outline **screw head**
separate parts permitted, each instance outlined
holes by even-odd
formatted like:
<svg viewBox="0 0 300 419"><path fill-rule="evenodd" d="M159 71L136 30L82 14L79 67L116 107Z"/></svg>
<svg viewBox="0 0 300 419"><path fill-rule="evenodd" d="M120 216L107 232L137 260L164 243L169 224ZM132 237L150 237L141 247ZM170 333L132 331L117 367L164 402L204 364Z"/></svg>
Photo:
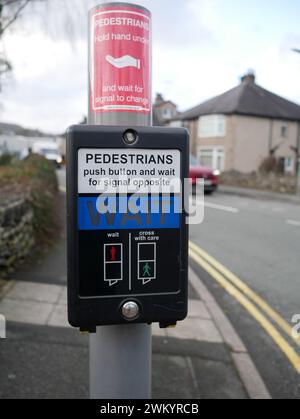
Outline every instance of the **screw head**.
<svg viewBox="0 0 300 419"><path fill-rule="evenodd" d="M136 319L139 315L139 308L138 304L132 301L127 301L129 302L124 303L122 307L122 314L125 319L129 321L132 321Z"/></svg>

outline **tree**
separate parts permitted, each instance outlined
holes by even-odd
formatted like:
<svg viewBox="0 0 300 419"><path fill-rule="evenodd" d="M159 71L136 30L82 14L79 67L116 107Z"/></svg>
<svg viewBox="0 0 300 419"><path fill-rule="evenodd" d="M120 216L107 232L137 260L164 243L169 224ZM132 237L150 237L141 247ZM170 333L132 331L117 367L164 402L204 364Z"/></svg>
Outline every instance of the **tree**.
<svg viewBox="0 0 300 419"><path fill-rule="evenodd" d="M36 1L34 0L0 0L0 37L2 37L3 33L18 19L22 12L27 6L31 1Z"/></svg>
<svg viewBox="0 0 300 419"><path fill-rule="evenodd" d="M42 14L40 7L34 8L34 4L39 5L43 5L48 14L50 9L55 13L58 9L58 3L60 8L60 17L65 20L55 20L54 22L55 30L52 32L59 33L63 32L72 45L74 38L83 32L81 23L86 21L83 17L89 8L94 4L94 0L61 0L57 1L41 0L0 0L0 45L3 40L2 38L6 31L14 29L15 25L20 19L25 9L32 4L32 11ZM9 58L4 53L0 51L0 91L1 89L1 80L4 75L12 71L12 65Z"/></svg>
<svg viewBox="0 0 300 419"><path fill-rule="evenodd" d="M1 39L6 30L19 18L23 10L27 7L30 2L36 0L0 0L0 39ZM2 52L0 55L0 77L12 70L12 66L9 60L6 58Z"/></svg>
<svg viewBox="0 0 300 419"><path fill-rule="evenodd" d="M21 18L23 12L30 4L39 3L43 3L46 5L52 3L47 0L0 0L0 43L1 43L3 36L7 30L13 28L14 24ZM6 57L4 53L0 51L0 79L6 74L12 71L12 65L8 57ZM68 17L69 21L74 21L74 27L75 25L75 20L78 21L78 15L76 19L73 14L71 17L71 10L72 12L71 4L74 10L76 5L74 0L64 0L63 5L65 12ZM82 0L79 0L79 4L83 4ZM0 83L0 90L1 88L1 81Z"/></svg>

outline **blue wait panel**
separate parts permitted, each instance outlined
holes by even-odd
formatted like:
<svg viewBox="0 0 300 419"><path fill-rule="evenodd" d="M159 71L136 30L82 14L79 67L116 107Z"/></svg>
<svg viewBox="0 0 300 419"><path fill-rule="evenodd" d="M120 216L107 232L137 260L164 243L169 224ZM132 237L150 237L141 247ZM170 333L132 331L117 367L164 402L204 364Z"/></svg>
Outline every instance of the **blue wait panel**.
<svg viewBox="0 0 300 419"><path fill-rule="evenodd" d="M93 196L89 197L78 197L78 230L128 230L137 229L141 230L148 229L173 229L180 228L181 214L181 200L180 196L142 196L138 197L116 196L103 196L97 197Z"/></svg>

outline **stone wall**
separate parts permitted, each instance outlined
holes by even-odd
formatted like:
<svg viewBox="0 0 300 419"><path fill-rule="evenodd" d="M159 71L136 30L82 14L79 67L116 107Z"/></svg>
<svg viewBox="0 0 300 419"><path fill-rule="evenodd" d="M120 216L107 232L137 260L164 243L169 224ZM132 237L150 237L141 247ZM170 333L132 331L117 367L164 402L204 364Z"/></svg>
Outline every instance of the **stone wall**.
<svg viewBox="0 0 300 419"><path fill-rule="evenodd" d="M33 225L33 210L23 197L5 198L1 197L0 202L0 273L7 273L12 271L15 266L29 255L35 243Z"/></svg>
<svg viewBox="0 0 300 419"><path fill-rule="evenodd" d="M223 173L220 178L220 183L225 185L232 186L262 190L281 193L286 194L295 194L296 188L296 178L293 176L286 176L280 175L273 173L254 173L246 174L234 171Z"/></svg>

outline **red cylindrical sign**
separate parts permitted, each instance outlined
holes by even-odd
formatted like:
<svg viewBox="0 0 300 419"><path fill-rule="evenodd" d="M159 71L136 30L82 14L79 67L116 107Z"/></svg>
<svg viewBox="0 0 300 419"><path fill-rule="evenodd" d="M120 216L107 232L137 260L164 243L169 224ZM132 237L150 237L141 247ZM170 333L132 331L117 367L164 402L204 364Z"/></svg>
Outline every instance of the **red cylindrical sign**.
<svg viewBox="0 0 300 419"><path fill-rule="evenodd" d="M146 114L151 113L151 13L145 9L137 6L119 3L99 6L92 10L90 26L91 30L90 51L91 56L90 81L90 107L92 112L96 113L119 112L140 112Z"/></svg>

